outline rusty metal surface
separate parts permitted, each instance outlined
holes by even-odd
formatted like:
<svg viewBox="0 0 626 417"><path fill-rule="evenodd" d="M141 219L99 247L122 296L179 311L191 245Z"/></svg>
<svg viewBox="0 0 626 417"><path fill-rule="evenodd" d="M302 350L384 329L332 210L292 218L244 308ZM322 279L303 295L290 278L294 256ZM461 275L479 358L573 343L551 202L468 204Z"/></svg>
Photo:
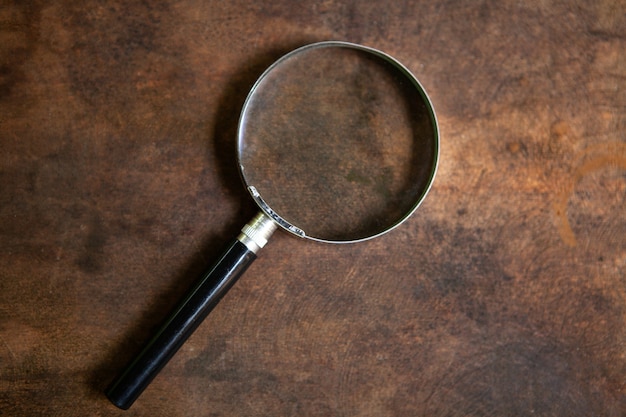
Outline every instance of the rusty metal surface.
<svg viewBox="0 0 626 417"><path fill-rule="evenodd" d="M618 416L626 414L626 215L626 18L619 0L552 2L302 2L189 2L3 2L0 11L0 414L20 417L33 415L226 416L256 415L445 416L477 415ZM395 56L417 75L432 98L441 125L442 147L440 168L433 189L416 215L388 235L360 244L337 247L276 235L256 262L135 405L125 413L112 407L101 392L132 355L192 282L255 210L237 174L235 140L238 114L251 85L272 61L297 46L329 38L367 44Z"/></svg>

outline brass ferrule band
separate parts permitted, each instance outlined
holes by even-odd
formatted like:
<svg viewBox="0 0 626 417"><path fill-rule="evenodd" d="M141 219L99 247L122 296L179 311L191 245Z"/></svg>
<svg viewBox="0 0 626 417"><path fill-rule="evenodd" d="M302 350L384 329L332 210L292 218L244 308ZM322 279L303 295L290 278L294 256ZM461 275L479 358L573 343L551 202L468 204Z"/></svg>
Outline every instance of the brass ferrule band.
<svg viewBox="0 0 626 417"><path fill-rule="evenodd" d="M240 234L237 239L247 247L251 251L256 254L261 249L265 246L268 240L277 227L276 223L260 211L254 218L243 227Z"/></svg>

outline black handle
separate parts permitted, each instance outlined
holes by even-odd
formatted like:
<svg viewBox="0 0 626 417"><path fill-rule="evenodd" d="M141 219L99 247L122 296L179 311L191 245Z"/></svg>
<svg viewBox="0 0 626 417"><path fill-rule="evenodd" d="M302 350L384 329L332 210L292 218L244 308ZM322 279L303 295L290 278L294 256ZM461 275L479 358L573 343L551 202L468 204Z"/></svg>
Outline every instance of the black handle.
<svg viewBox="0 0 626 417"><path fill-rule="evenodd" d="M128 409L215 306L223 296L243 273L256 257L255 253L238 240L235 240L214 267L205 274L145 347L106 391L106 395L113 404L122 409Z"/></svg>

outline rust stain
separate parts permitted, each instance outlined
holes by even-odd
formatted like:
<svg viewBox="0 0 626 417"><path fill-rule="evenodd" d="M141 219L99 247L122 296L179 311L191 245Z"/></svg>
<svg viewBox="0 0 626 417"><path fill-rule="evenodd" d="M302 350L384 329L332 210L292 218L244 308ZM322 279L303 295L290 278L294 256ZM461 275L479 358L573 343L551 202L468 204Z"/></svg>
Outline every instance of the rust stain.
<svg viewBox="0 0 626 417"><path fill-rule="evenodd" d="M582 152L578 158L575 158L578 162L573 174L561 193L553 204L553 208L558 220L558 231L563 241L570 247L575 247L577 243L576 237L572 229L567 216L567 208L568 202L576 186L585 176L608 167L614 167L626 170L626 144L616 143L595 146Z"/></svg>

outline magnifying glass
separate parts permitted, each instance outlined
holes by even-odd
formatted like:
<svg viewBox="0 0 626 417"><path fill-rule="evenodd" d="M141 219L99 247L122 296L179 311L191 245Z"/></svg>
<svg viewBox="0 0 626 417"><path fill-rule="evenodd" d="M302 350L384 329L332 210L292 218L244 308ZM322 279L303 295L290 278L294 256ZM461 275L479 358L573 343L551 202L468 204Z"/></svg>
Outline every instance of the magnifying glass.
<svg viewBox="0 0 626 417"><path fill-rule="evenodd" d="M254 84L243 106L237 133L238 161L242 180L259 209L258 214L247 224L215 265L200 279L144 348L107 390L105 395L119 408L128 409L148 385L253 261L277 228L301 238L330 243L347 243L363 241L389 232L409 217L423 201L433 182L439 157L439 132L433 107L422 86L406 67L384 52L354 43L330 41L311 44L292 51L271 65Z"/></svg>

